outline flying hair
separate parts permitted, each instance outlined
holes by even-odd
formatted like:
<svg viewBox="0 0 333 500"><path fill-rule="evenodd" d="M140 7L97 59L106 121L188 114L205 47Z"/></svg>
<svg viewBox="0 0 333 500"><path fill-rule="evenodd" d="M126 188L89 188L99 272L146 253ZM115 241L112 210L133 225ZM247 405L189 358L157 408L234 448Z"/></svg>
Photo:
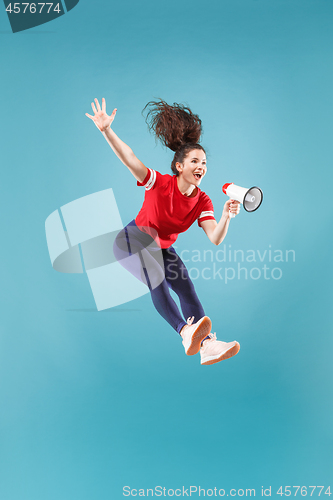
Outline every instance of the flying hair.
<svg viewBox="0 0 333 500"><path fill-rule="evenodd" d="M177 175L179 175L176 165L177 162L182 163L187 154L194 149L206 150L198 143L202 134L202 128L201 121L198 115L194 114L189 107L176 103L170 105L161 99L157 101L149 101L143 110L143 115L146 111L146 122L150 131L168 148L175 152L171 167L172 171Z"/></svg>

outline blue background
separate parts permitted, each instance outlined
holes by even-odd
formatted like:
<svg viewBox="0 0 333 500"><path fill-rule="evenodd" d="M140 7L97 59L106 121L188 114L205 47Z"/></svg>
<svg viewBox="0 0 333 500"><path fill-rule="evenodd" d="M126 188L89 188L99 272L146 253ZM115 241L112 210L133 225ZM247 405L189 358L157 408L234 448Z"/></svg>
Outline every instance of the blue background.
<svg viewBox="0 0 333 500"><path fill-rule="evenodd" d="M332 165L333 3L329 0L239 0L110 2L81 0L75 9L53 22L13 35L4 7L0 16L2 213L1 278L2 283L0 357L1 500L74 500L122 498L122 486L137 488L200 486L204 488L257 488L272 486L272 498L280 485L329 485L333 478L332 327ZM232 222L225 243L235 249L294 249L297 261L277 264L284 271L281 280L234 280L226 285L222 280L196 280L195 285L219 339L240 341L241 351L233 360L201 368L198 356L186 357L179 338L154 310L149 295L113 309L97 313L86 275L64 275L52 270L45 240L44 221L60 205L112 186L124 224L134 218L140 208L144 194L86 115L93 99L105 97L108 111L118 108L113 128L147 166L168 174L171 157L148 133L140 110L154 97L188 103L204 122L203 144L208 150L208 172L200 187L211 196L218 217L226 200L220 186L229 181L243 186L260 185L265 195L263 206L253 215L243 212ZM203 231L195 225L177 241L177 250L213 248Z"/></svg>

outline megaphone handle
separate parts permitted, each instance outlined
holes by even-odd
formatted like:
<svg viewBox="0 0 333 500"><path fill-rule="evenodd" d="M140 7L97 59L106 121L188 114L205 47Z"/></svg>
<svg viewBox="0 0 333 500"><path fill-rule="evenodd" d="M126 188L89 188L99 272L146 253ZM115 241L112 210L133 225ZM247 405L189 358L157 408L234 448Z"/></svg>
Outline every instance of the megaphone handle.
<svg viewBox="0 0 333 500"><path fill-rule="evenodd" d="M230 218L233 218L237 215L235 214L230 212L230 208L229 211Z"/></svg>

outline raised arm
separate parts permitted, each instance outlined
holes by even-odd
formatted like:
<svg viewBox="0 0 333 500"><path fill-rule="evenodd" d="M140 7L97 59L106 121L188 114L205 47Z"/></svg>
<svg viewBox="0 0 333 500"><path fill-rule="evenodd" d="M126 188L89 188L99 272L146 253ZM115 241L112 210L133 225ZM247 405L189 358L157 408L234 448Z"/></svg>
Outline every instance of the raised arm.
<svg viewBox="0 0 333 500"><path fill-rule="evenodd" d="M95 104L93 101L91 104L94 114L93 116L86 113L86 116L91 119L102 133L112 149L117 156L130 171L139 182L143 182L148 172L147 167L136 157L131 148L120 139L111 128L111 125L115 117L117 109L115 108L110 116L106 114L106 102L104 98L102 100L102 109L97 99L95 97Z"/></svg>

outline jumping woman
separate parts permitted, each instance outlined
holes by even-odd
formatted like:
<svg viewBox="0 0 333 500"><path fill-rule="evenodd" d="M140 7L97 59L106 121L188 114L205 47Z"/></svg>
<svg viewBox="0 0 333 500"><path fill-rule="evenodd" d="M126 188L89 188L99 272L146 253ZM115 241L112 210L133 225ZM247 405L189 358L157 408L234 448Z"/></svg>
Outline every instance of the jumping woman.
<svg viewBox="0 0 333 500"><path fill-rule="evenodd" d="M210 198L198 187L207 171L205 150L199 143L202 131L200 118L187 107L175 103L171 106L162 100L148 103L145 108L147 112L146 120L150 129L163 144L175 152L171 167L173 175L162 175L157 171L146 167L134 154L130 147L120 140L111 127L118 109L114 109L111 115L107 115L105 98L102 98L102 108L97 99L91 104L95 116L86 114L102 133L116 155L129 170L137 181L137 185L145 187L145 198L139 214L116 237L113 249L117 261L137 278L149 287L153 303L158 312L180 335L187 355L194 355L200 351L202 365L209 365L231 357L238 353L240 346L238 342L224 342L216 340L216 334L211 333L211 320L206 315L184 264L172 246L181 232L185 232L196 220L213 244L218 245L223 241L227 233L231 214L239 214L239 202L232 200L226 201L220 221L215 221L213 205ZM182 314L172 297L169 288L179 296Z"/></svg>

